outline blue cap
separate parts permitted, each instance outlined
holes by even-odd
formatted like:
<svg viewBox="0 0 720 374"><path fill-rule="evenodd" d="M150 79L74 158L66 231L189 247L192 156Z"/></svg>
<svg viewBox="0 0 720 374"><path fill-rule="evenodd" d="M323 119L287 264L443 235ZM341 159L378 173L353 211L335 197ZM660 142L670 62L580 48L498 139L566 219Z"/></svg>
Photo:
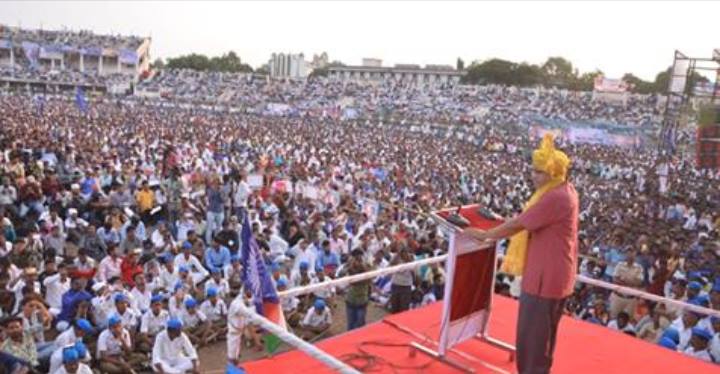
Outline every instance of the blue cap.
<svg viewBox="0 0 720 374"><path fill-rule="evenodd" d="M211 270L211 274L220 274L221 272L220 268L215 267Z"/></svg>
<svg viewBox="0 0 720 374"><path fill-rule="evenodd" d="M207 297L213 297L217 296L218 291L217 288L213 287L209 287L207 291Z"/></svg>
<svg viewBox="0 0 720 374"><path fill-rule="evenodd" d="M121 323L121 319L120 318L117 314L113 314L113 315L109 317L108 322L108 326L112 327L113 326Z"/></svg>
<svg viewBox="0 0 720 374"><path fill-rule="evenodd" d="M75 324L80 329L86 333L92 333L93 331L93 327L91 323L88 320L84 319L78 319Z"/></svg>
<svg viewBox="0 0 720 374"><path fill-rule="evenodd" d="M178 290L183 288L183 283L181 281L177 281L174 287L174 291L178 291Z"/></svg>
<svg viewBox="0 0 720 374"><path fill-rule="evenodd" d="M117 302L123 302L121 301L127 302L128 300L126 296L122 293L118 293L114 296L114 300L117 304Z"/></svg>
<svg viewBox="0 0 720 374"><path fill-rule="evenodd" d="M236 255L232 255L231 258L231 262L239 262L240 260L240 256Z"/></svg>
<svg viewBox="0 0 720 374"><path fill-rule="evenodd" d="M196 300L193 298L187 298L189 299L185 300L185 304L186 308L192 308L196 306L197 304Z"/></svg>
<svg viewBox="0 0 720 374"><path fill-rule="evenodd" d="M189 272L189 270L187 266L183 265L179 267L179 272L185 272L185 273Z"/></svg>
<svg viewBox="0 0 720 374"><path fill-rule="evenodd" d="M189 241L185 241L184 243L183 241L182 248L183 250L188 249L192 249L192 245Z"/></svg>
<svg viewBox="0 0 720 374"><path fill-rule="evenodd" d="M670 338L667 337L663 337L659 340L658 344L663 347L668 349L675 350L677 349L677 344Z"/></svg>
<svg viewBox="0 0 720 374"><path fill-rule="evenodd" d="M156 294L151 297L151 303L155 303L162 302L163 300L163 296L160 294Z"/></svg>
<svg viewBox="0 0 720 374"><path fill-rule="evenodd" d="M175 317L171 318L167 321L167 328L170 329L181 329L183 325L181 320L179 318Z"/></svg>
<svg viewBox="0 0 720 374"><path fill-rule="evenodd" d="M314 303L314 304L315 309L321 309L321 310L325 308L326 304L326 302L322 299L316 299Z"/></svg>
<svg viewBox="0 0 720 374"><path fill-rule="evenodd" d="M713 335L707 329L698 327L694 327L693 329L692 327L692 334L693 336L697 336L703 339L708 340L712 339Z"/></svg>
<svg viewBox="0 0 720 374"><path fill-rule="evenodd" d="M276 262L272 262L271 267L271 271L274 272L280 271L281 268L280 264ZM300 266L302 267L302 262Z"/></svg>
<svg viewBox="0 0 720 374"><path fill-rule="evenodd" d="M305 269L306 271L309 267L309 263L306 261L301 261L299 265L300 270L301 269Z"/></svg>
<svg viewBox="0 0 720 374"><path fill-rule="evenodd" d="M62 353L63 363L70 363L75 362L79 360L79 354L75 348L76 347L67 347L69 348L64 348Z"/></svg>
<svg viewBox="0 0 720 374"><path fill-rule="evenodd" d="M280 287L286 287L287 285L287 280L285 278L281 278L277 280L277 286Z"/></svg>
<svg viewBox="0 0 720 374"><path fill-rule="evenodd" d="M87 349L85 345L82 341L78 340L75 344L75 349L77 352L80 359L82 359L86 357L87 355Z"/></svg>
<svg viewBox="0 0 720 374"><path fill-rule="evenodd" d="M673 341L677 344L679 344L680 338L678 330L673 328L668 328L663 332L662 337L663 338L667 337Z"/></svg>
<svg viewBox="0 0 720 374"><path fill-rule="evenodd" d="M698 290L698 291L702 289L702 285L698 282L697 281L693 281L688 283L687 288L693 290Z"/></svg>

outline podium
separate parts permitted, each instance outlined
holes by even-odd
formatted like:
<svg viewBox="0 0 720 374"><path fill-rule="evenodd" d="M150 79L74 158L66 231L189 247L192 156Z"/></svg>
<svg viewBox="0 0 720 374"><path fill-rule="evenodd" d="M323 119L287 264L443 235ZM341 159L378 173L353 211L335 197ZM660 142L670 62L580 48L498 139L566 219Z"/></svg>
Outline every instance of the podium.
<svg viewBox="0 0 720 374"><path fill-rule="evenodd" d="M515 346L491 337L488 326L492 303L497 265L495 242L480 242L462 233L463 228L456 226L447 219L453 214L459 214L470 223L470 227L487 230L499 225L502 221L483 216L479 211L480 205L470 205L455 209L444 210L433 213L432 217L449 236L449 249L445 267L446 278L440 334L436 351L420 343L412 343L413 350L433 357L461 371L471 373L475 371L447 356L449 351L467 359L474 359L469 355L452 348L455 345L469 339L475 339L494 347L507 351L511 362L515 357ZM484 362L479 362L489 369L504 373L505 371ZM481 360L474 358L476 362Z"/></svg>

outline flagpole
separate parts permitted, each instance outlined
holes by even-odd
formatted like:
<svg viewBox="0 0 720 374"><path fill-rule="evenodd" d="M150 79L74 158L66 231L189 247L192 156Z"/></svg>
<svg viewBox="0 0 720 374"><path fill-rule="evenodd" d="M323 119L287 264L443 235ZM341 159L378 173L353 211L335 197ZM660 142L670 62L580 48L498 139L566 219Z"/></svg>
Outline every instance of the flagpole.
<svg viewBox="0 0 720 374"><path fill-rule="evenodd" d="M251 308L244 307L239 309L240 314L247 318L250 322L257 325L273 334L283 341L300 350L340 373L345 374L360 374L359 371L322 350L280 327L276 324L251 310Z"/></svg>

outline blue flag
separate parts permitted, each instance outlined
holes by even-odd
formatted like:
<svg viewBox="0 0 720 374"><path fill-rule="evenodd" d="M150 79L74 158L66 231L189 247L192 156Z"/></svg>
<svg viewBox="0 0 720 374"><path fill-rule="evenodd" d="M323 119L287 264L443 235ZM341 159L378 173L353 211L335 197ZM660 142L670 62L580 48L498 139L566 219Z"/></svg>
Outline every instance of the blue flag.
<svg viewBox="0 0 720 374"><path fill-rule="evenodd" d="M249 217L246 214L241 233L241 257L242 271L241 276L245 289L251 291L258 314L265 315L264 311L265 303L271 303L275 304L279 303L279 298L270 274L265 263L259 247L254 237L251 229Z"/></svg>
<svg viewBox="0 0 720 374"><path fill-rule="evenodd" d="M88 110L88 102L82 89L82 88L78 87L76 91L75 101L78 108L83 114L87 114Z"/></svg>

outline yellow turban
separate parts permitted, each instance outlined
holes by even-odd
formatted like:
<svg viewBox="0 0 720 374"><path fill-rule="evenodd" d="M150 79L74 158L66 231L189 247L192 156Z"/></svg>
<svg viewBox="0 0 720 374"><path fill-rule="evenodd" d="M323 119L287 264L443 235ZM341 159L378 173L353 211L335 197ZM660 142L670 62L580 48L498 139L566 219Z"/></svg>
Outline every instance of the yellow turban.
<svg viewBox="0 0 720 374"><path fill-rule="evenodd" d="M545 193L563 183L566 179L568 168L570 164L570 160L564 152L555 149L554 144L554 137L550 134L546 134L541 141L540 147L533 152L532 159L533 168L544 172L551 176L551 180L536 190L524 207L523 212L532 206L536 204ZM522 231L512 236L507 252L502 264L501 271L515 275L522 275L526 261L529 233L525 230Z"/></svg>
<svg viewBox="0 0 720 374"><path fill-rule="evenodd" d="M551 176L553 180L558 179L565 180L570 161L566 154L561 151L555 149L553 136L550 134L546 134L541 141L540 147L533 152L532 159L532 164L535 169L543 171Z"/></svg>

